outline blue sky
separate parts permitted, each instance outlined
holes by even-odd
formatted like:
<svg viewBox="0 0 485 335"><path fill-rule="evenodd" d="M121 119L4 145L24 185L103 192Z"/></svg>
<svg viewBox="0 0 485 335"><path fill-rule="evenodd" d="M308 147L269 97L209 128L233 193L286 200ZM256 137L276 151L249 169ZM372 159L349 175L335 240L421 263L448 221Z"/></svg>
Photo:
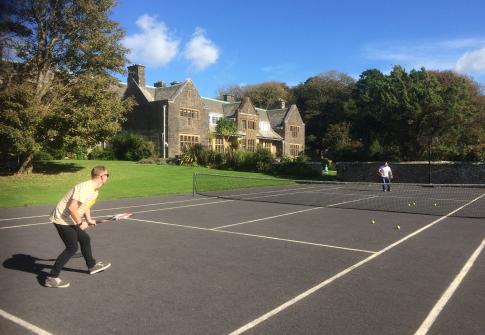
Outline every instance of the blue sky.
<svg viewBox="0 0 485 335"><path fill-rule="evenodd" d="M416 0L359 0L320 1L316 0L234 0L230 1L212 0L159 1L155 0L121 0L110 17L119 22L127 34L124 42L132 51L129 57L131 63L146 65L146 81L149 86L159 80L170 82L191 78L204 97L215 97L219 88L231 85L248 85L271 81L278 81L294 86L313 76L332 70L346 73L356 79L365 69L376 68L386 73L395 65L402 65L407 71L421 67L438 70L453 70L468 75L485 86L485 1ZM127 77L119 77L125 83Z"/></svg>

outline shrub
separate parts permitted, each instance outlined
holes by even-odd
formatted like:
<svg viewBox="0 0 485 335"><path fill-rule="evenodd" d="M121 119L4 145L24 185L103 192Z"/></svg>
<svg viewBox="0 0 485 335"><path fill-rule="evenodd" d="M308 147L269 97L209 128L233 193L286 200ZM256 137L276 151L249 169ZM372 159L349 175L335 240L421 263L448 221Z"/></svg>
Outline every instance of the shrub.
<svg viewBox="0 0 485 335"><path fill-rule="evenodd" d="M52 155L45 151L39 151L34 154L34 161L44 161L53 160L53 159Z"/></svg>
<svg viewBox="0 0 485 335"><path fill-rule="evenodd" d="M320 175L314 170L304 161L300 160L298 158L294 160L288 159L284 159L279 163L275 165L273 170L276 174L284 176L305 177L316 177Z"/></svg>
<svg viewBox="0 0 485 335"><path fill-rule="evenodd" d="M154 156L155 148L152 142L146 140L141 136L136 134L128 133L118 134L113 140L112 143L114 155L116 159L121 160L139 161L141 159L150 157Z"/></svg>
<svg viewBox="0 0 485 335"><path fill-rule="evenodd" d="M109 149L104 149L100 147L97 147L91 151L88 155L88 159L93 160L115 160L115 156L113 151Z"/></svg>
<svg viewBox="0 0 485 335"><path fill-rule="evenodd" d="M261 148L258 148L256 152L254 153L254 157L255 167L258 172L269 172L274 164L275 160L273 156L269 150Z"/></svg>

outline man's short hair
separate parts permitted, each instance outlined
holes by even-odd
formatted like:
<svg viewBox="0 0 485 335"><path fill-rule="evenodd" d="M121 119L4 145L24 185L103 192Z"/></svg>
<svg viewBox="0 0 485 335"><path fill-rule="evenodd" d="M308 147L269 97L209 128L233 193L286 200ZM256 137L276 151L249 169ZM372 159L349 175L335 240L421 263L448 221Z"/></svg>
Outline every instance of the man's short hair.
<svg viewBox="0 0 485 335"><path fill-rule="evenodd" d="M106 170L105 166L99 165L100 166L95 166L91 171L91 177L93 178L97 176L101 176L102 174L106 172Z"/></svg>

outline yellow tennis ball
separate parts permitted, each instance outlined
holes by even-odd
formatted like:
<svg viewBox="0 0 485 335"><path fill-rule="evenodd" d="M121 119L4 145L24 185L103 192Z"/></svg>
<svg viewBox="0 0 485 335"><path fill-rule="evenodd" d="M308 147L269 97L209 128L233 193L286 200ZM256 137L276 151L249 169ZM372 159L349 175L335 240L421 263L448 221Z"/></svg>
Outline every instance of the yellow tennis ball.
<svg viewBox="0 0 485 335"><path fill-rule="evenodd" d="M371 224L375 224L377 222L373 219L371 219L370 222Z"/></svg>
<svg viewBox="0 0 485 335"><path fill-rule="evenodd" d="M400 230L400 226L398 225L396 225L396 229L399 230Z"/></svg>

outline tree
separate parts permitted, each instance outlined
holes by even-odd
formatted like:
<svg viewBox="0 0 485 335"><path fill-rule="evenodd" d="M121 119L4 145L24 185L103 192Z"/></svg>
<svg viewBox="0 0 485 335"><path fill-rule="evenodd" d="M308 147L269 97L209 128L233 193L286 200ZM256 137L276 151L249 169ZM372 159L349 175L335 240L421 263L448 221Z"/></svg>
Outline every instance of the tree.
<svg viewBox="0 0 485 335"><path fill-rule="evenodd" d="M245 97L250 97L251 100L254 106L264 109L269 109L276 108L279 100L287 101L291 100L291 89L284 83L272 81L268 82L264 82L259 84L245 86L235 85L231 85L218 89L218 97L221 98L225 95L230 95L234 97L236 101L240 101Z"/></svg>
<svg viewBox="0 0 485 335"><path fill-rule="evenodd" d="M388 76L377 70L368 70L363 72L353 91L354 111L352 115L352 136L362 142L368 158L385 157L389 159L408 160L427 159L430 150L434 152L433 159L480 159L480 148L484 139L483 104L479 104L481 95L478 86L469 79L450 72L432 72L425 69L406 71L397 65Z"/></svg>
<svg viewBox="0 0 485 335"><path fill-rule="evenodd" d="M327 131L330 125L344 122L348 118L350 98L354 84L354 80L346 74L330 71L308 79L304 83L300 84L293 88L293 97L294 101L302 113L303 120L306 124L305 130L307 138L308 149L311 151L310 155L314 158L319 159L322 157L322 153L330 149L324 141Z"/></svg>
<svg viewBox="0 0 485 335"><path fill-rule="evenodd" d="M247 86L245 87L244 94L250 98L254 106L264 109L271 109L277 107L278 102L279 100L288 101L290 97L290 90L286 84L272 81L273 82L265 82L260 84Z"/></svg>
<svg viewBox="0 0 485 335"><path fill-rule="evenodd" d="M15 76L7 76L3 72L0 81L0 93L4 110L0 132L2 142L15 143L20 139L19 144L7 150L2 146L2 156L16 154L22 159L18 173L31 172L33 154L43 146L59 145L65 142L69 145L89 146L98 141L102 141L115 134L119 129L125 113L133 105L130 100L121 102L109 88L116 84L111 74L124 72L127 51L121 44L124 33L117 23L108 18L108 14L115 4L114 0L91 1L87 0L19 0L6 7L5 20L17 23L3 28L2 36L13 36L9 39L2 39L11 52L15 52Z"/></svg>
<svg viewBox="0 0 485 335"><path fill-rule="evenodd" d="M224 117L223 117L218 120L216 127L216 132L222 136L225 142L229 142L230 138L236 136L238 132L238 129L236 123L232 120L228 118Z"/></svg>
<svg viewBox="0 0 485 335"><path fill-rule="evenodd" d="M229 95L234 97L235 101L241 101L245 95L244 91L244 87L243 87L239 85L227 85L227 86L219 88L218 91L218 98L222 100L223 96L225 95Z"/></svg>

